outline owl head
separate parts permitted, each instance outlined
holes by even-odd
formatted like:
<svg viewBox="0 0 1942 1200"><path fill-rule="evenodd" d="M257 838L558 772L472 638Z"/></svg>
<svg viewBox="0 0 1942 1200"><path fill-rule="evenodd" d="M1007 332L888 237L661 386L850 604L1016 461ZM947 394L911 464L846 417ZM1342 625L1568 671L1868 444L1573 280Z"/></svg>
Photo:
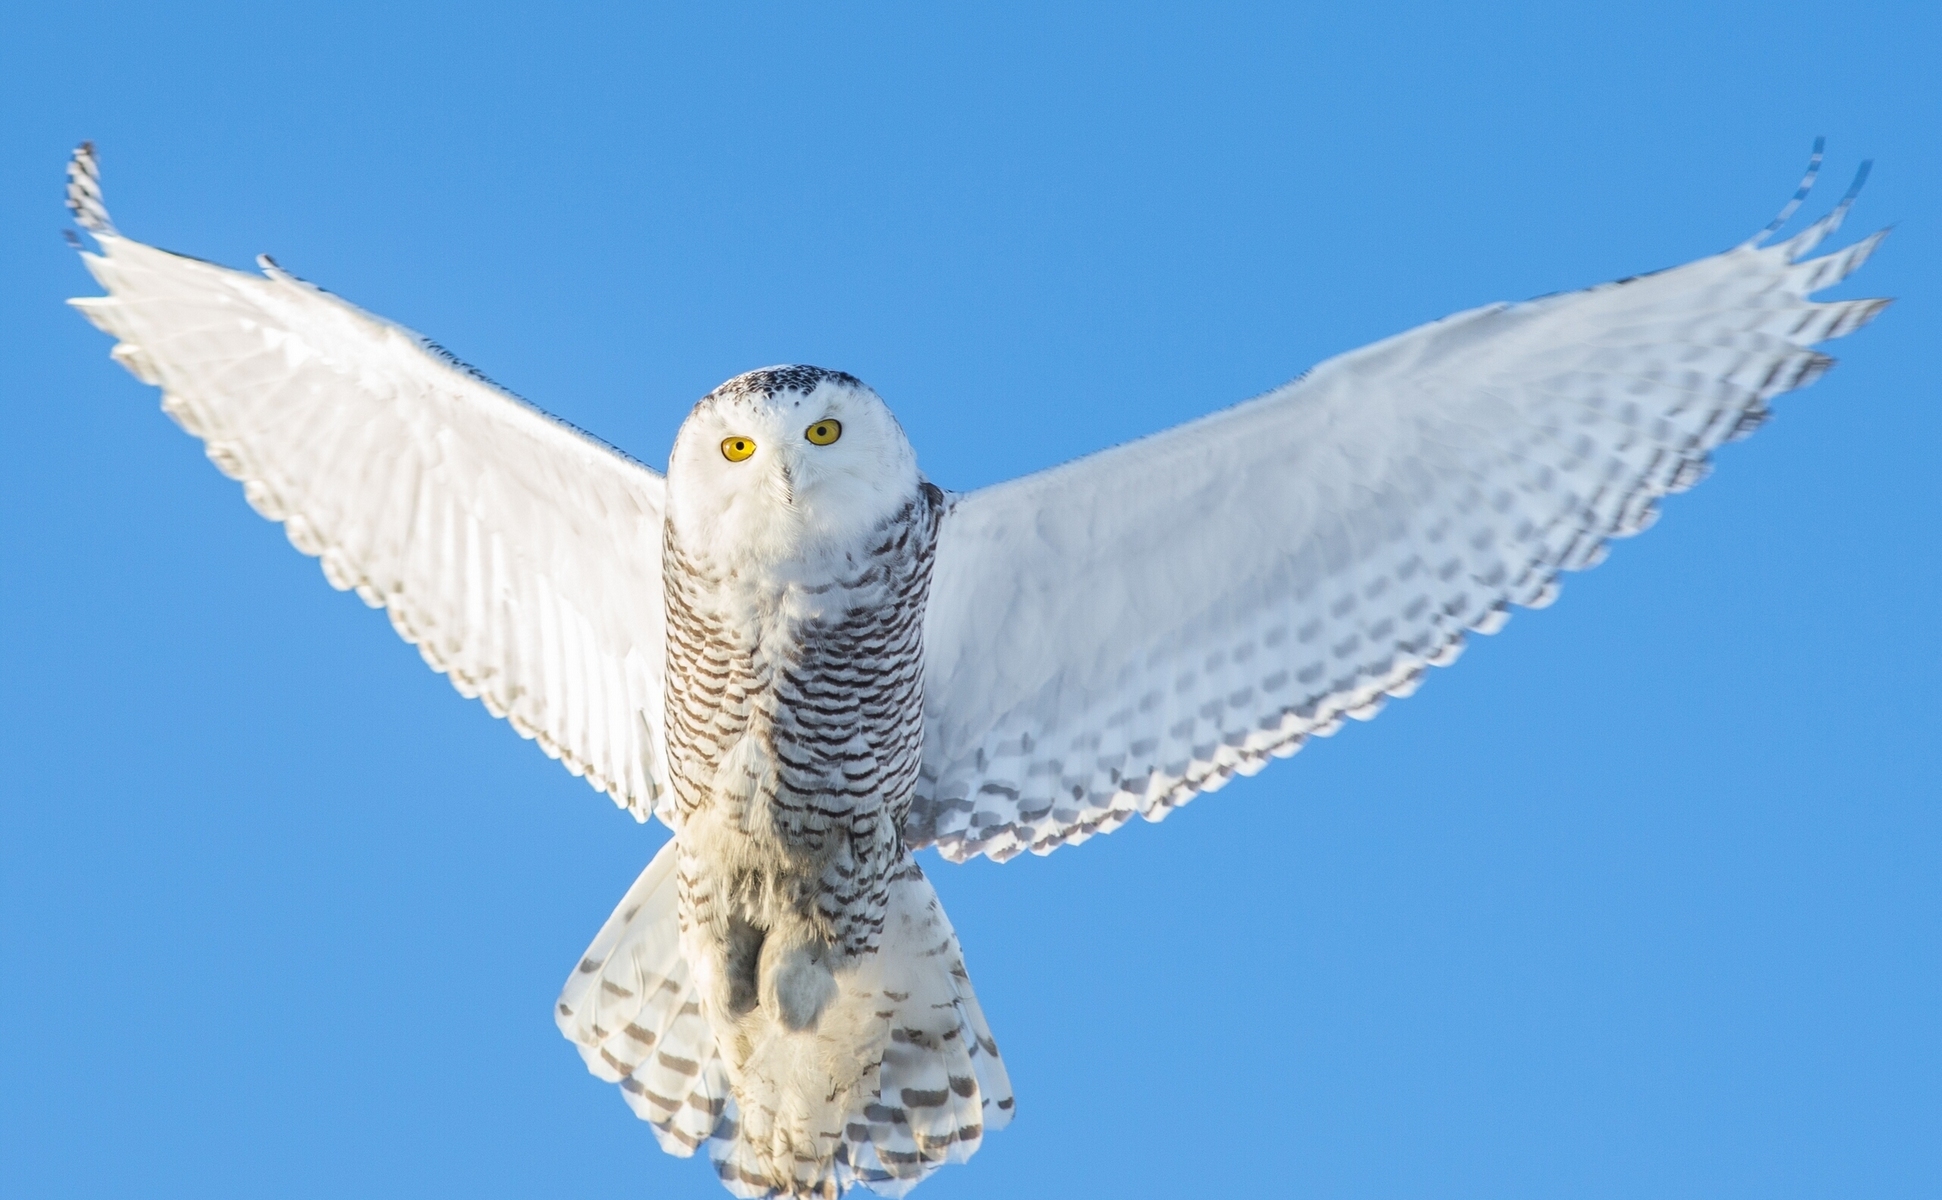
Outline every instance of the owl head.
<svg viewBox="0 0 1942 1200"><path fill-rule="evenodd" d="M920 484L914 452L895 417L874 391L850 374L810 366L767 367L733 378L699 401L678 432L668 466L668 519L687 553L782 559L846 553L914 497Z"/></svg>

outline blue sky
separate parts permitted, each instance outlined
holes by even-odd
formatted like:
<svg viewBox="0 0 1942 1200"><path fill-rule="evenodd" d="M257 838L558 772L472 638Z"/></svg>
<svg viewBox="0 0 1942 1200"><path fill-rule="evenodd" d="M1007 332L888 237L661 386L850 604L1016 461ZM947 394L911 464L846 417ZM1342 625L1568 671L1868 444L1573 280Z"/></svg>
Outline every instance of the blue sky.
<svg viewBox="0 0 1942 1200"><path fill-rule="evenodd" d="M549 1004L576 957L665 833L635 824L452 689L251 511L60 300L92 288L59 236L61 163L76 140L99 142L113 211L131 236L240 267L258 253L438 339L536 402L658 464L693 398L748 367L803 360L856 372L898 410L932 479L962 489L1049 465L1261 392L1322 358L1455 309L1590 284L1716 251L1758 229L1791 191L1814 135L1830 139L1828 205L1862 156L1878 162L1851 229L1899 228L1846 293L1902 297L1881 321L1837 348L1844 361L1638 540L1380 717L1172 816L1041 860L953 867L928 857L1021 1094L1019 1121L919 1196L1933 1197L1942 1185L1942 740L1937 739L1938 283L1942 281L1942 18L1931 3L996 7L940 15L891 4L720 6L68 5L18 6L0 43L0 332L7 425L0 476L0 1193L25 1197L716 1196L702 1165L670 1159L553 1029Z"/></svg>

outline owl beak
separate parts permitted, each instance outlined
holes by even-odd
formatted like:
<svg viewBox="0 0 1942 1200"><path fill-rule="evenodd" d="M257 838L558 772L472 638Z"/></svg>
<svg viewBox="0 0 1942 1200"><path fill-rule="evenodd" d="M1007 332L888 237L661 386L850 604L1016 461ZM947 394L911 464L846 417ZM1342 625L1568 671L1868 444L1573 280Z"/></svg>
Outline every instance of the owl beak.
<svg viewBox="0 0 1942 1200"><path fill-rule="evenodd" d="M782 498L785 504L793 506L793 482L790 467L786 460L778 461L778 466L782 487Z"/></svg>

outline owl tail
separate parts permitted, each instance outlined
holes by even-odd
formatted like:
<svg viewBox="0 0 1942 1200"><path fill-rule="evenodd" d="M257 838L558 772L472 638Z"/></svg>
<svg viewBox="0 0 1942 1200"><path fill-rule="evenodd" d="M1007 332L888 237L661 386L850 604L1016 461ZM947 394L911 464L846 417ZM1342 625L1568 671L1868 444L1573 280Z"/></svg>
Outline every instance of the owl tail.
<svg viewBox="0 0 1942 1200"><path fill-rule="evenodd" d="M685 1158L704 1146L726 1188L739 1197L836 1197L858 1184L885 1196L902 1196L941 1165L968 1160L986 1132L1008 1124L1014 1104L1007 1075L970 983L954 932L922 870L909 860L891 883L880 950L837 972L838 993L810 1030L789 1030L776 1021L756 1030L740 1068L731 1070L702 1011L701 997L679 948L673 843L668 844L644 871L589 948L559 999L557 1022L596 1076L619 1084L630 1107L653 1127L664 1151Z"/></svg>

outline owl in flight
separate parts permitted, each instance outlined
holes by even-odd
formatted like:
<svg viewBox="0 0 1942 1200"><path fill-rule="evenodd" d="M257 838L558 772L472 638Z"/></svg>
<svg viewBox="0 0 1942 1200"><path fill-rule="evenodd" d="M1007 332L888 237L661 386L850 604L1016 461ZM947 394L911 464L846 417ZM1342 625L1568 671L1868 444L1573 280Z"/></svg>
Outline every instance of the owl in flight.
<svg viewBox="0 0 1942 1200"><path fill-rule="evenodd" d="M68 204L99 250L83 257L107 294L71 302L117 341L112 357L163 394L162 406L337 588L354 590L458 687L642 821L653 813L675 832L603 925L558 999L558 1027L676 1156L703 1150L736 1196L836 1197L855 1184L897 1197L1010 1121L1014 1098L959 945L914 852L932 846L948 861L1048 852L1173 808L1376 711L1521 606L1550 604L1561 572L1597 564L1608 540L1644 529L1660 497L1700 481L1713 449L1758 427L1773 396L1808 384L1832 363L1812 346L1857 330L1888 302L1809 300L1859 267L1883 235L1818 258L1805 257L1840 225L1854 195L1794 238L1766 245L1813 181L1761 235L1711 258L1582 291L1468 310L1330 360L1276 391L1159 434L1008 483L956 496L928 483L899 424L876 392L848 373L803 365L741 374L700 399L677 433L665 476L509 395L428 341L279 270L245 274L124 239L106 216L91 147L70 162Z"/></svg>

